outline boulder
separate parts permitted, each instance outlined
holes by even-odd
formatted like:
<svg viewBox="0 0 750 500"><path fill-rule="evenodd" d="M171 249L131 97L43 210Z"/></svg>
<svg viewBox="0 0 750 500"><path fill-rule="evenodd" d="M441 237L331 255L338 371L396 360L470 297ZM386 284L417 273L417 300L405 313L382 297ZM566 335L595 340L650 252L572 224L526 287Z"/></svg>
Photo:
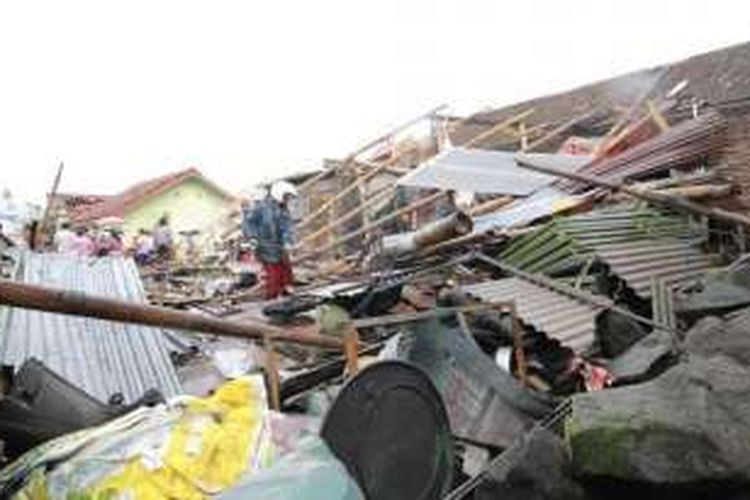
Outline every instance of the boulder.
<svg viewBox="0 0 750 500"><path fill-rule="evenodd" d="M473 498L478 499L529 500L582 500L587 498L585 491L572 477L569 454L562 439L549 430L538 428L525 435L522 445L512 465L508 467L506 463L502 462L488 471L487 479L477 489Z"/></svg>
<svg viewBox="0 0 750 500"><path fill-rule="evenodd" d="M715 317L708 317L701 320L687 333L683 348L688 353L693 356L708 357L722 355L730 358L743 366L750 368L750 307L727 316L723 319Z"/></svg>
<svg viewBox="0 0 750 500"><path fill-rule="evenodd" d="M691 356L659 377L644 384L579 395L573 398L572 414L566 424L566 436L571 447L573 467L577 474L646 483L675 485L717 481L750 482L750 372L727 357L717 356L706 358Z"/></svg>
<svg viewBox="0 0 750 500"><path fill-rule="evenodd" d="M668 332L661 330L655 330L640 340L624 353L613 360L608 364L608 368L619 383L633 383L652 378L662 372L668 365L673 349L673 344L671 336Z"/></svg>

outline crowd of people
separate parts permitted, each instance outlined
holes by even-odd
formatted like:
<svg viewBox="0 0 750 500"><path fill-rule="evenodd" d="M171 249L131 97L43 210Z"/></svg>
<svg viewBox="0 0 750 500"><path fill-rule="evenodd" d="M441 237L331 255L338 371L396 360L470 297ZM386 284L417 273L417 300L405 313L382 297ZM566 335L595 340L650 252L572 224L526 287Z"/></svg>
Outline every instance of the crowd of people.
<svg viewBox="0 0 750 500"><path fill-rule="evenodd" d="M164 216L158 222L153 230L141 229L128 247L124 244L122 229L115 227L106 227L94 229L81 224L74 228L67 222L63 222L55 233L53 243L55 250L60 253L82 257L98 257L132 255L139 265L146 265L153 262L172 259L173 253L173 239L168 217Z"/></svg>
<svg viewBox="0 0 750 500"><path fill-rule="evenodd" d="M266 196L252 204L244 203L242 213L242 229L243 241L237 256L238 263L250 265L256 262L262 266L266 299L271 299L292 293L293 275L291 253L293 242L293 224L289 208L291 202L297 195L296 187L286 182L278 182L270 186ZM131 256L140 267L172 261L175 256L175 242L168 216L164 215L152 229L143 228L125 243L122 230L117 226L89 226L82 224L73 226L68 222L62 222L56 231L52 243L56 252L82 257ZM196 253L195 231L179 233L184 236L188 255Z"/></svg>
<svg viewBox="0 0 750 500"><path fill-rule="evenodd" d="M74 229L67 223L63 223L60 228L56 231L53 242L56 250L61 253L83 257L94 256L123 255L124 249L121 231L115 228L108 228L97 231L93 231L84 226L79 226Z"/></svg>

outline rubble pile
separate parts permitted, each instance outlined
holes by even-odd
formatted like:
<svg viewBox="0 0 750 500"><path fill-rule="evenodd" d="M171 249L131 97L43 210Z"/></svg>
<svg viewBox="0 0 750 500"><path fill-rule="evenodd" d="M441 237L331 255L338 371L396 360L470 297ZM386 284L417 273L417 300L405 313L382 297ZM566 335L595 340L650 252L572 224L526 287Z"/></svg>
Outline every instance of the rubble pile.
<svg viewBox="0 0 750 500"><path fill-rule="evenodd" d="M460 119L434 109L314 172L279 179L251 200L230 194L192 168L139 183L112 196L51 193L45 215L20 237L0 234L0 383L1 497L6 498L109 498L444 499L750 498L750 270L747 257L750 198L737 123L750 110L721 79L738 60L715 53L665 67L623 103L600 84ZM417 137L408 130L426 121L432 125L430 137ZM750 54L749 44L725 50Z"/></svg>

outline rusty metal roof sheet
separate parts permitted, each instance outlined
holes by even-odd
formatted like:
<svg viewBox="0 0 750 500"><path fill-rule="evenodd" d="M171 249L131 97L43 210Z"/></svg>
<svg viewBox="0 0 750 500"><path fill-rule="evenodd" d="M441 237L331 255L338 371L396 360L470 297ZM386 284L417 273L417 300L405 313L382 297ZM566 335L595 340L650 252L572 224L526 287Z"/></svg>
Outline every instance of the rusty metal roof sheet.
<svg viewBox="0 0 750 500"><path fill-rule="evenodd" d="M579 301L552 290L515 277L463 286L461 290L485 302L514 301L519 319L525 324L535 328L578 352L585 350L594 341L595 323L596 316L602 309L591 304Z"/></svg>
<svg viewBox="0 0 750 500"><path fill-rule="evenodd" d="M141 396L147 389L156 388L168 397L180 393L179 383L166 346L164 330L137 325L16 308L1 308L0 313L0 363L18 368L27 358L36 357L62 376L91 395L105 401L114 393L122 393L128 403ZM133 261L122 257L80 258L58 254L40 254L26 252L16 278L26 283L42 285L137 302L145 302L145 292Z"/></svg>

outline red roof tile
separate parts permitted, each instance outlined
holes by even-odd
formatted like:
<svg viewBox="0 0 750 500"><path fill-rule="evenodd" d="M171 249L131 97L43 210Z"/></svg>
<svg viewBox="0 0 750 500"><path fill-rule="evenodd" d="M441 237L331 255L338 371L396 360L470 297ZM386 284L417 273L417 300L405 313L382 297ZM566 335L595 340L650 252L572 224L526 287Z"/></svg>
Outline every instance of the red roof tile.
<svg viewBox="0 0 750 500"><path fill-rule="evenodd" d="M124 217L127 211L137 206L149 198L160 194L190 179L197 179L205 183L225 198L234 200L233 196L208 179L195 167L187 169L144 181L136 184L116 195L104 198L98 203L82 206L74 212L73 218L78 221L90 221L107 217Z"/></svg>

